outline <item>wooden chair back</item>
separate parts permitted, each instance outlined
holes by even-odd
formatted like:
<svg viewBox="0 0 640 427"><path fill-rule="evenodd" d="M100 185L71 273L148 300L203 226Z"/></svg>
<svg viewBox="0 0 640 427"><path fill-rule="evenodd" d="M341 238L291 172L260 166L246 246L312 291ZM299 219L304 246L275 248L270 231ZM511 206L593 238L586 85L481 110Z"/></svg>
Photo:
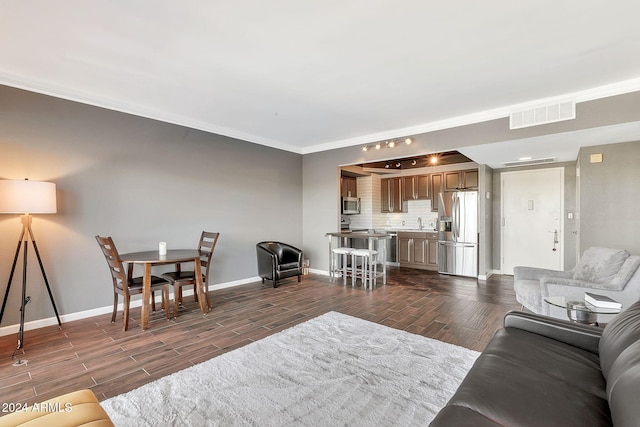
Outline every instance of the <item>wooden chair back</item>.
<svg viewBox="0 0 640 427"><path fill-rule="evenodd" d="M116 247L111 237L107 237L95 236L107 262L112 278L114 288L123 292L128 292L127 282L127 274L125 271Z"/></svg>
<svg viewBox="0 0 640 427"><path fill-rule="evenodd" d="M214 251L217 241L219 237L220 233L216 232L209 232L203 231L200 239L198 249L204 252L207 252L207 256L200 259L201 271L206 284L208 281L209 273L211 262L212 255Z"/></svg>

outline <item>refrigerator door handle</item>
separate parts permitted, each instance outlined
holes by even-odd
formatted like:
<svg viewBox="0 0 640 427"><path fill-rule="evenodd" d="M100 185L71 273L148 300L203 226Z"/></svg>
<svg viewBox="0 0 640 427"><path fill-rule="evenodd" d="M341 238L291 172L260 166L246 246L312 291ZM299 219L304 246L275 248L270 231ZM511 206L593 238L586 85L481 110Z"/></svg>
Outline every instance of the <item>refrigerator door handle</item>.
<svg viewBox="0 0 640 427"><path fill-rule="evenodd" d="M439 243L444 246L455 247L474 247L477 245L473 244L466 244L453 242L447 241L440 241Z"/></svg>
<svg viewBox="0 0 640 427"><path fill-rule="evenodd" d="M460 200L458 195L455 195L454 202L454 212L455 212L453 220L454 220L454 227L455 239L458 240L460 236Z"/></svg>

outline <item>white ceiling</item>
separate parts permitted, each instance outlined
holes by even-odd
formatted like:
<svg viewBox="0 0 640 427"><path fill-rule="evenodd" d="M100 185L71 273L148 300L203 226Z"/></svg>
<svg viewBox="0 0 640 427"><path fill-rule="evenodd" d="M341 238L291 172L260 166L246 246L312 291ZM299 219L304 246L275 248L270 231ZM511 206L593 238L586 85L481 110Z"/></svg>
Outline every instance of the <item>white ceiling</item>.
<svg viewBox="0 0 640 427"><path fill-rule="evenodd" d="M556 98L591 99L611 93L640 90L640 3L636 0L544 0L532 1L494 0L424 1L323 0L229 1L122 0L8 1L0 2L0 83L204 130L303 154L502 117L519 106ZM487 145L482 153L475 153L473 146L461 151L478 162L482 155L496 161ZM638 125L620 129L625 138L640 139ZM504 153L504 143L494 147L496 155ZM616 128L604 130L615 141ZM557 143L545 142L557 149Z"/></svg>

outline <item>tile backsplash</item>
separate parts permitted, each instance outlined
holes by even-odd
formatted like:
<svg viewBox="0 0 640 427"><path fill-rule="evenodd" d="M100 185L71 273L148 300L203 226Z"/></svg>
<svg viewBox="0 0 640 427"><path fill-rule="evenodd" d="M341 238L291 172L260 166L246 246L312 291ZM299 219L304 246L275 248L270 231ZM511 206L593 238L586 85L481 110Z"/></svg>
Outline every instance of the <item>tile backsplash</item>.
<svg viewBox="0 0 640 427"><path fill-rule="evenodd" d="M381 197L380 176L375 174L370 176L357 178L357 193L361 200L361 215L350 215L351 225L351 229L415 229L419 228L418 218L421 218L424 229L435 229L437 217L437 212L431 212L431 200L414 200L403 202L406 212L398 213L381 213Z"/></svg>

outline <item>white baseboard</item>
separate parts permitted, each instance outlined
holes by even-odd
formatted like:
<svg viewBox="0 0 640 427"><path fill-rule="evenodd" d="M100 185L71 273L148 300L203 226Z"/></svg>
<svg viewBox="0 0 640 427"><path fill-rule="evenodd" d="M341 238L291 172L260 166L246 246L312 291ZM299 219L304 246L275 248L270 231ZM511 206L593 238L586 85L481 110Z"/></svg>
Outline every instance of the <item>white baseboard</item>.
<svg viewBox="0 0 640 427"><path fill-rule="evenodd" d="M71 321L83 319L108 313L112 313L113 307L114 306L111 305L83 311L61 315L60 319L63 324ZM210 291L228 288L256 282L262 279L257 276L255 277L208 286ZM48 326L57 325L57 320L55 316L54 317L25 322L24 331L32 330ZM0 336L10 335L19 332L19 324L15 324L0 328ZM139 298L131 301L130 306L132 308L142 306L142 302ZM183 296L193 295L193 288L184 289ZM156 295L156 302L161 303L161 295ZM119 311L123 310L123 302L117 305ZM170 298L173 299L173 293L170 293Z"/></svg>
<svg viewBox="0 0 640 427"><path fill-rule="evenodd" d="M329 276L329 272L324 270L320 270L311 268L309 268L309 272L312 273L320 275Z"/></svg>
<svg viewBox="0 0 640 427"><path fill-rule="evenodd" d="M486 274L478 276L478 280L485 281L494 274L498 274L494 271L496 270L491 270L486 273Z"/></svg>

